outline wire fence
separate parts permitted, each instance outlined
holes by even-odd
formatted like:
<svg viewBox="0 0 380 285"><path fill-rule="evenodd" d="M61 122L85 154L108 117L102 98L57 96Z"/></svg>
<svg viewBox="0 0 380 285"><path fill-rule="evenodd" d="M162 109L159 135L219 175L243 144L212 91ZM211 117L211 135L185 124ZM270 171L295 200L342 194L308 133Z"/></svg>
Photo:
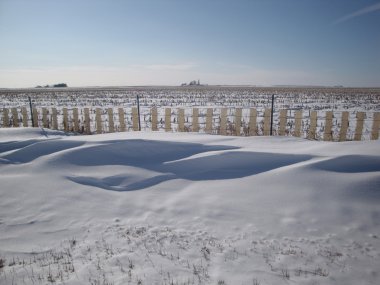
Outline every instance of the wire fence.
<svg viewBox="0 0 380 285"><path fill-rule="evenodd" d="M224 135L247 136L266 136L270 135L283 136L292 136L306 138L314 140L337 141L356 140L375 140L379 139L380 112L341 111L323 110L282 109L273 111L269 108L250 108L228 107L216 108L206 107L184 108L180 107L176 108L140 107L122 107L94 108L86 107L82 108L72 107L49 108L45 107L39 108L31 105L27 106L0 109L1 128L28 127L40 127L82 134L96 134L117 132L140 131L193 132Z"/></svg>

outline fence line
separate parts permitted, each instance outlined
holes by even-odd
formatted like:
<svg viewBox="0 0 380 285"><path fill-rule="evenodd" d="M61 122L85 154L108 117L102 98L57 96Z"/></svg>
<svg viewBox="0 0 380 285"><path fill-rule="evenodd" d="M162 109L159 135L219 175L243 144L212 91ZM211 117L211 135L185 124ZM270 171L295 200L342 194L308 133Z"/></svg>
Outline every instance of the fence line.
<svg viewBox="0 0 380 285"><path fill-rule="evenodd" d="M237 108L230 108L230 114L228 108L192 108L190 113L183 108L170 108L158 109L154 107L149 109L149 112L142 115L150 130L157 131L161 129L167 132L176 131L181 132L202 132L212 134L244 136L269 135L271 128L271 109L267 108L263 111L262 121L258 116L258 110L254 108L247 109ZM80 109L76 108L62 108L62 112L56 108L33 108L33 115L29 114L26 107L19 108L2 108L2 128L16 127L41 127L85 134L122 132L139 130L139 124L138 111L136 107L130 108L130 112L125 112L124 108L97 108L93 109L87 108ZM319 139L327 141L363 140L364 123L368 115L364 112L356 112L353 136L348 134L350 126L350 112L344 110L341 114L340 121L335 117L333 111L326 111L322 118L318 118L318 111L288 110L279 110L278 122L273 124L273 134L280 136L291 135L297 137L304 137L312 140ZM370 133L370 139L379 140L380 112L374 112L372 118L372 126ZM317 131L319 120L320 126ZM33 118L31 123L29 119Z"/></svg>

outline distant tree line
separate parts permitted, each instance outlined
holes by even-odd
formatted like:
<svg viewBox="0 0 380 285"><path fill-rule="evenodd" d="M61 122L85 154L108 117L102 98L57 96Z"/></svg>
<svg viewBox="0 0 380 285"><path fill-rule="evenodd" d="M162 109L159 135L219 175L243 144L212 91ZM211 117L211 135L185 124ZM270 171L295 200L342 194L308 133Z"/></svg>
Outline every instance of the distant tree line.
<svg viewBox="0 0 380 285"><path fill-rule="evenodd" d="M35 87L38 88L52 88L50 87L57 88L64 88L69 86L65 83L57 83L59 84L49 85L41 86L39 85Z"/></svg>

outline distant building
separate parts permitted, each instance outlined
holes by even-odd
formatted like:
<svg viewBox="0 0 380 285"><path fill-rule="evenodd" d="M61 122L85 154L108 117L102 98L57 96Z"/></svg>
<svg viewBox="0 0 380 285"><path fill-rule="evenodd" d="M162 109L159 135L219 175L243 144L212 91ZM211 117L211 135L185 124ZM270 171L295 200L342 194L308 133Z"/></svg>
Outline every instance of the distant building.
<svg viewBox="0 0 380 285"><path fill-rule="evenodd" d="M181 86L201 86L199 78L196 82L196 80L191 81L187 84L188 83L182 83Z"/></svg>

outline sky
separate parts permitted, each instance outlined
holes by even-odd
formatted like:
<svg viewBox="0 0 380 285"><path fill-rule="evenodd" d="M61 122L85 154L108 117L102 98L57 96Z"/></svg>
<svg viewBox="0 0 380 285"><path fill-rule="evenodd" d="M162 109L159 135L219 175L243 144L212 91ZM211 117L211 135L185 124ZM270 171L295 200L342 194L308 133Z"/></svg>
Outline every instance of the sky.
<svg viewBox="0 0 380 285"><path fill-rule="evenodd" d="M0 88L17 88L65 82L70 86L124 86L147 85L176 85L198 79L204 84L255 85L265 86L278 85L314 85L360 87L380 87L380 1L365 0L58 0L0 0Z"/></svg>

